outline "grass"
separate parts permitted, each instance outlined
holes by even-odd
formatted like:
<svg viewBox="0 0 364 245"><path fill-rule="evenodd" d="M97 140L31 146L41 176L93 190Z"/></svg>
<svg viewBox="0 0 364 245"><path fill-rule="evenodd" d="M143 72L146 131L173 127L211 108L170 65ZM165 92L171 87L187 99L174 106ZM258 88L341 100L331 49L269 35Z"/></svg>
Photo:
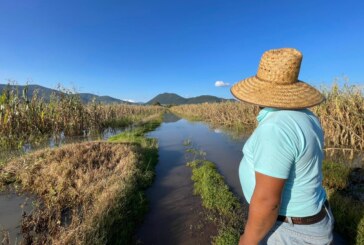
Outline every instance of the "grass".
<svg viewBox="0 0 364 245"><path fill-rule="evenodd" d="M330 161L324 161L323 164L322 169L324 178L323 179L323 185L328 188L338 190L342 190L346 188L349 184L349 179L351 171L351 168L345 165L346 164L341 164Z"/></svg>
<svg viewBox="0 0 364 245"><path fill-rule="evenodd" d="M364 206L363 202L361 202L334 190L330 189L327 192L332 210L335 218L335 230L342 234L347 239L350 244L355 244L359 245L364 244Z"/></svg>
<svg viewBox="0 0 364 245"><path fill-rule="evenodd" d="M353 169L344 164L341 164L328 161L324 161L323 166L323 174L324 176L323 181L328 197L335 219L335 229L347 239L352 244L364 244L364 205L363 201L357 200L351 195L351 189L354 176L353 173Z"/></svg>
<svg viewBox="0 0 364 245"><path fill-rule="evenodd" d="M145 122L140 126L113 138L110 142L91 142L67 145L57 149L49 149L43 150L19 157L0 168L0 186L5 187L11 184L20 192L31 192L40 198L33 213L24 215L21 227L25 243L44 244L48 243L63 244L134 244L133 235L135 227L141 220L147 209L147 201L144 192L145 188L151 184L154 176L154 167L158 159L157 143L155 139L146 138L144 134L158 126L161 120L156 118L152 121Z"/></svg>
<svg viewBox="0 0 364 245"><path fill-rule="evenodd" d="M109 140L111 142L129 142L138 143L140 144L145 143L146 138L144 137L145 133L155 130L160 124L161 122L161 117L162 116L158 115L145 122L141 122L140 125L139 125L134 128L130 130L125 131L120 134L110 137Z"/></svg>
<svg viewBox="0 0 364 245"><path fill-rule="evenodd" d="M245 222L245 217L242 204L241 204L236 196L230 191L228 186L226 185L222 176L218 172L214 163L204 160L196 160L188 163L188 164L192 169L192 179L194 182L194 194L201 196L203 207L209 211L209 218L215 222L218 228L218 232L217 236L213 237L212 243L218 245L233 245L237 244Z"/></svg>

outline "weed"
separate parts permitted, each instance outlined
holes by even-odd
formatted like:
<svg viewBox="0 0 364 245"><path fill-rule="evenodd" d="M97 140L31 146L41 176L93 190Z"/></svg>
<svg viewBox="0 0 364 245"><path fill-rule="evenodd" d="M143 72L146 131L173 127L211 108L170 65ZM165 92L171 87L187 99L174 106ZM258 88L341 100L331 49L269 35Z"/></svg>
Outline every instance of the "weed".
<svg viewBox="0 0 364 245"><path fill-rule="evenodd" d="M210 213L210 219L216 223L218 227L218 234L213 239L213 244L224 245L237 244L245 223L246 221L246 215L244 212L243 204L241 204L236 196L230 191L228 186L226 185L222 176L218 172L214 163L204 160L196 160L186 164L192 168L192 179L194 182L194 194L201 196L202 204Z"/></svg>

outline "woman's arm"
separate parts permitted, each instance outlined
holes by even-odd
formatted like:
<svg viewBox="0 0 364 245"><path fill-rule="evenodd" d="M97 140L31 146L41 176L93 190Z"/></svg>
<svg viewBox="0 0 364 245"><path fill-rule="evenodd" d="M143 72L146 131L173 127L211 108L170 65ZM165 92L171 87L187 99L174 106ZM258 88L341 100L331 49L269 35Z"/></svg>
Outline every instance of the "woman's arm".
<svg viewBox="0 0 364 245"><path fill-rule="evenodd" d="M276 221L278 214L279 208L281 201L281 197L285 182L285 179L276 178L262 174L258 172L255 172L256 185L251 200L249 207L249 211L248 220L245 229L244 234L240 237L239 245L254 245L259 243L264 237L272 227Z"/></svg>

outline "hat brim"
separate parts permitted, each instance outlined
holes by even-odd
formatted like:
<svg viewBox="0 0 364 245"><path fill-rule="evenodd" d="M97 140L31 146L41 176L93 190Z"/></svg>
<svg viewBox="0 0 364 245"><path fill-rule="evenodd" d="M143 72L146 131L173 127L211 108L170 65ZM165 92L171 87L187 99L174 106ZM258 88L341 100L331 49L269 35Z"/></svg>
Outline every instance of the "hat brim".
<svg viewBox="0 0 364 245"><path fill-rule="evenodd" d="M321 103L325 100L325 97L315 88L304 82L300 81L290 84L278 84L264 81L255 76L253 76L239 82L232 86L231 93L239 100L260 106L284 109L300 109L312 107Z"/></svg>

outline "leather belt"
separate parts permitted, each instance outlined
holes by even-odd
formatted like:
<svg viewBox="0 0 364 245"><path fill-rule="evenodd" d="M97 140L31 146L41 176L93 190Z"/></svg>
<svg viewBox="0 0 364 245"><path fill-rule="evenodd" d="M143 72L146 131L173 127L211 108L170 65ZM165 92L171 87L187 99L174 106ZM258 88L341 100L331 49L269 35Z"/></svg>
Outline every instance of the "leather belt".
<svg viewBox="0 0 364 245"><path fill-rule="evenodd" d="M311 216L303 217L291 217L292 223L294 224L298 224L307 225L316 223L322 220L326 215L326 213L325 206L328 210L329 208L329 204L327 200L326 200L319 213L316 214ZM288 223L289 221L287 216L283 216L279 215L278 214L277 221L286 222Z"/></svg>

